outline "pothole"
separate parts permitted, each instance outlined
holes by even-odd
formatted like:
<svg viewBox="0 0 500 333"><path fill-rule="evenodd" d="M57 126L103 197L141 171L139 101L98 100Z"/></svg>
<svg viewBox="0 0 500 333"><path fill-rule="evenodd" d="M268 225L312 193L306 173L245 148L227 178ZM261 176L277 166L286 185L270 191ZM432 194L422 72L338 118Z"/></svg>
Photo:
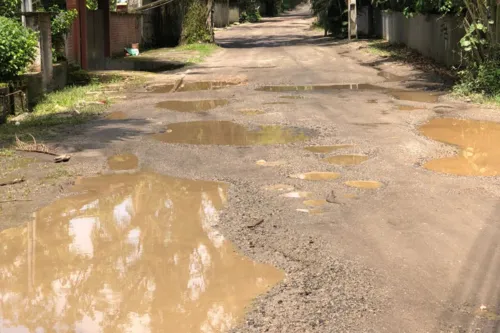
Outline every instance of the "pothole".
<svg viewBox="0 0 500 333"><path fill-rule="evenodd" d="M154 139L165 142L170 143L197 144L202 145L235 145L239 146L250 145L259 145L282 144L308 140L313 131L296 128L290 128L278 126L261 126L254 129L250 129L242 125L229 121L195 121L169 124L167 132L153 135Z"/></svg>
<svg viewBox="0 0 500 333"><path fill-rule="evenodd" d="M224 99L215 99L213 100L172 100L160 102L156 104L156 107L181 112L196 112L205 111L229 104L229 101Z"/></svg>
<svg viewBox="0 0 500 333"><path fill-rule="evenodd" d="M169 84L164 84L149 86L147 89L148 92L157 93L168 93L172 92L172 91L176 85L177 84L171 83L167 83Z"/></svg>
<svg viewBox="0 0 500 333"><path fill-rule="evenodd" d="M287 102L269 102L267 103L263 103L263 105L288 105L293 103Z"/></svg>
<svg viewBox="0 0 500 333"><path fill-rule="evenodd" d="M306 97L299 95L286 95L282 96L279 96L279 98L286 99L292 99L296 100L299 99L303 99Z"/></svg>
<svg viewBox="0 0 500 333"><path fill-rule="evenodd" d="M176 92L203 91L201 90L214 90L221 89L226 87L233 86L240 84L241 82L218 81L201 81L199 82L183 82L176 90Z"/></svg>
<svg viewBox="0 0 500 333"><path fill-rule="evenodd" d="M112 120L122 120L127 118L127 116L124 112L120 111L115 111L110 113L105 116L105 119Z"/></svg>
<svg viewBox="0 0 500 333"><path fill-rule="evenodd" d="M462 149L457 156L441 158L432 160L424 164L425 168L430 170L457 175L472 176L497 176L500 172L500 148L497 146L500 141L500 123L484 121L449 118L436 118L419 127L420 132L431 139L441 142L458 146Z"/></svg>
<svg viewBox="0 0 500 333"><path fill-rule="evenodd" d="M440 93L423 91L407 91L399 90L401 91L392 90L387 93L396 99L416 102L431 103L436 103L439 99Z"/></svg>
<svg viewBox="0 0 500 333"><path fill-rule="evenodd" d="M369 158L368 156L360 155L334 155L336 156L332 156L324 158L323 161L324 161L330 164L339 165L355 165L360 164L365 161Z"/></svg>
<svg viewBox="0 0 500 333"><path fill-rule="evenodd" d="M52 332L55 327L73 327L82 332L109 332L117 330L127 332L150 332L152 319L156 330L163 332L191 332L205 326L215 332L227 332L236 326L243 318L253 299L267 291L285 277L283 272L271 266L255 262L244 256L215 228L218 222L218 212L225 205L227 185L223 183L182 179L145 173L100 176L82 180L76 188L79 194L61 199L35 213L35 220L22 227L0 231L2 273L0 277L2 308L2 328L28 332L34 327L39 331Z"/></svg>
<svg viewBox="0 0 500 333"><path fill-rule="evenodd" d="M377 181L346 181L345 184L346 185L350 187L365 189L375 189L379 188L383 186L383 184Z"/></svg>
<svg viewBox="0 0 500 333"><path fill-rule="evenodd" d="M331 146L310 146L303 148L306 150L315 153L329 153L336 150L353 147L353 145L333 145Z"/></svg>
<svg viewBox="0 0 500 333"><path fill-rule="evenodd" d="M303 201L303 204L310 207L319 207L327 204L328 202L326 200L318 199L320 200L316 200L310 199L312 200L307 200Z"/></svg>
<svg viewBox="0 0 500 333"><path fill-rule="evenodd" d="M305 172L307 173L293 174L288 177L293 178L307 180L331 180L336 179L340 177L340 174L335 172Z"/></svg>
<svg viewBox="0 0 500 333"><path fill-rule="evenodd" d="M275 85L263 86L255 89L258 91L273 92L282 92L305 91L318 91L341 90L379 90L384 89L378 86L369 84L329 84L324 85Z"/></svg>
<svg viewBox="0 0 500 333"><path fill-rule="evenodd" d="M120 154L114 155L108 158L107 162L110 169L113 170L129 170L136 169L138 166L138 159L134 154L128 153L123 153L125 154Z"/></svg>

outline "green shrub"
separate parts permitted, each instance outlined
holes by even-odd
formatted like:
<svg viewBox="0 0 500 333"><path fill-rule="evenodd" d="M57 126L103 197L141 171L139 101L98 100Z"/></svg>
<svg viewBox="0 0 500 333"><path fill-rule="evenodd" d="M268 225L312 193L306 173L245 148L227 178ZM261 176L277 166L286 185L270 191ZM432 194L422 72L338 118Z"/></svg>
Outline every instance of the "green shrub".
<svg viewBox="0 0 500 333"><path fill-rule="evenodd" d="M500 96L500 58L495 59L489 59L478 65L472 65L460 72L460 83L455 87L455 91L464 94L477 93L493 97Z"/></svg>
<svg viewBox="0 0 500 333"><path fill-rule="evenodd" d="M49 7L48 11L52 13L51 16L51 32L52 36L53 56L55 61L61 60L65 58L65 53L64 49L65 43L65 35L70 32L72 25L73 21L77 18L78 14L77 9L68 10L64 10L60 9L58 5L54 5Z"/></svg>
<svg viewBox="0 0 500 333"><path fill-rule="evenodd" d="M37 49L37 34L29 28L25 28L19 23L11 19L4 17L0 17L0 81L11 81L26 71L27 66L31 64L35 58Z"/></svg>
<svg viewBox="0 0 500 333"><path fill-rule="evenodd" d="M15 17L16 13L20 11L20 5L21 1L19 0L0 0L0 16L9 17Z"/></svg>
<svg viewBox="0 0 500 333"><path fill-rule="evenodd" d="M208 14L206 6L198 0L194 0L189 6L186 14L184 18L182 30L181 41L182 44L189 44L211 42L212 40L210 31L207 26L207 16Z"/></svg>

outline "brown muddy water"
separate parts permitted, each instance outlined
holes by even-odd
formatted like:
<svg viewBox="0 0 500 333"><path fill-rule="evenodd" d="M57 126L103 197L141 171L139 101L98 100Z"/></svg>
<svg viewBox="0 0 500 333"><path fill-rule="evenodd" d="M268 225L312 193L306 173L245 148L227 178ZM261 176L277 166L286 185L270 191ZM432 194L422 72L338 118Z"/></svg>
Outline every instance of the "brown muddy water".
<svg viewBox="0 0 500 333"><path fill-rule="evenodd" d="M198 112L205 111L229 104L229 101L224 99L216 99L214 100L173 100L160 102L156 104L156 107L180 112Z"/></svg>
<svg viewBox="0 0 500 333"><path fill-rule="evenodd" d="M303 99L306 97L299 95L286 95L284 96L279 96L279 98L286 99Z"/></svg>
<svg viewBox="0 0 500 333"><path fill-rule="evenodd" d="M265 114L265 111L257 109L244 109L239 111L241 113L248 116L258 115Z"/></svg>
<svg viewBox="0 0 500 333"><path fill-rule="evenodd" d="M419 127L420 133L431 139L441 142L458 146L461 151L455 156L440 158L429 161L423 165L427 169L444 173L467 176L496 176L500 174L500 123L485 121L463 119L447 118L436 118Z"/></svg>
<svg viewBox="0 0 500 333"><path fill-rule="evenodd" d="M263 187L264 190L271 191L291 191L295 188L293 186L286 184L274 184L272 185L267 185Z"/></svg>
<svg viewBox="0 0 500 333"><path fill-rule="evenodd" d="M314 172L309 172L297 174L293 174L289 176L291 178L307 180L331 180L336 179L340 177L340 174L335 172L320 172L312 171Z"/></svg>
<svg viewBox="0 0 500 333"><path fill-rule="evenodd" d="M219 212L226 202L227 185L223 183L182 179L147 173L110 175L84 179L75 187L79 194L61 199L37 212L33 221L21 227L4 230L0 234L1 249L0 254L0 296L2 300L1 327L7 332L80 332L85 333L108 332L194 333L203 332L228 332L240 322L254 298L267 291L285 277L283 272L271 266L255 262L239 254L233 245L215 229L219 218Z"/></svg>
<svg viewBox="0 0 500 333"><path fill-rule="evenodd" d="M307 198L312 196L313 194L312 192L296 191L292 191L294 192L289 192L281 195L282 197L291 198Z"/></svg>
<svg viewBox="0 0 500 333"><path fill-rule="evenodd" d="M120 154L114 155L108 158L107 162L110 169L113 170L127 170L136 169L138 166L138 159L134 154L128 153L123 153L125 154Z"/></svg>
<svg viewBox="0 0 500 333"><path fill-rule="evenodd" d="M355 165L360 164L365 161L369 158L368 156L360 155L334 155L336 156L332 156L324 158L323 161L324 161L330 164L339 165Z"/></svg>
<svg viewBox="0 0 500 333"><path fill-rule="evenodd" d="M156 85L148 87L147 90L148 92L157 93L185 92L199 91L208 90L214 90L221 89L226 87L238 85L243 82L213 81L204 81L184 82L178 85L179 80L177 83L171 83L160 85Z"/></svg>
<svg viewBox="0 0 500 333"><path fill-rule="evenodd" d="M228 121L195 121L193 122L174 123L168 125L168 130L164 133L156 134L152 137L157 140L169 143L196 144L201 145L234 145L238 146L253 145L259 145L282 144L308 140L314 131L296 128L289 128L278 126L260 126L254 129L250 129L242 125Z"/></svg>
<svg viewBox="0 0 500 333"><path fill-rule="evenodd" d="M345 184L346 185L350 187L365 189L376 189L382 187L383 184L377 181L346 181Z"/></svg>
<svg viewBox="0 0 500 333"><path fill-rule="evenodd" d="M424 108L412 106L406 105L399 105L398 108L399 111L411 111L421 109L422 109Z"/></svg>
<svg viewBox="0 0 500 333"><path fill-rule="evenodd" d="M336 150L353 147L353 145L333 145L331 146L310 146L303 148L306 150L315 153L329 153Z"/></svg>
<svg viewBox="0 0 500 333"><path fill-rule="evenodd" d="M434 103L438 102L439 97L443 93L414 90L400 90L392 89L370 84L332 84L328 85L301 85L297 86L279 85L263 86L256 89L257 91L272 92L282 92L305 91L329 91L344 90L377 91L388 94L394 98L400 100L412 101L417 102Z"/></svg>
<svg viewBox="0 0 500 333"><path fill-rule="evenodd" d="M110 113L105 116L105 119L112 120L122 120L127 118L127 116L124 112L120 111L115 111Z"/></svg>
<svg viewBox="0 0 500 333"><path fill-rule="evenodd" d="M327 204L328 203L326 200L322 199L314 200L316 199L310 199L312 200L307 200L303 201L303 204L310 207L319 207Z"/></svg>
<svg viewBox="0 0 500 333"><path fill-rule="evenodd" d="M157 93L168 93L172 92L172 91L176 85L177 84L171 83L168 84L156 85L148 87L147 90L148 92Z"/></svg>

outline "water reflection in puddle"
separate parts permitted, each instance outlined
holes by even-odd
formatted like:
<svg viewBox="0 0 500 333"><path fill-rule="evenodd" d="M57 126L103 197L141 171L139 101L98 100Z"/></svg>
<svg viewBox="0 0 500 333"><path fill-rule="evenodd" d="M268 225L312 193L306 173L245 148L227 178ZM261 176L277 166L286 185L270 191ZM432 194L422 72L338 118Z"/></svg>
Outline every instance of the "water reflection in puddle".
<svg viewBox="0 0 500 333"><path fill-rule="evenodd" d="M390 95L396 99L401 100L411 101L415 102L434 103L438 102L440 94L441 93L422 91L389 91L389 95Z"/></svg>
<svg viewBox="0 0 500 333"><path fill-rule="evenodd" d="M275 184L273 185L268 185L263 187L264 190L271 191L291 191L295 188L293 186L285 184Z"/></svg>
<svg viewBox="0 0 500 333"><path fill-rule="evenodd" d="M293 174L288 177L293 178L307 180L331 180L336 179L341 176L340 175L339 173L333 172L318 172L312 171L314 172L309 172L298 174Z"/></svg>
<svg viewBox="0 0 500 333"><path fill-rule="evenodd" d="M228 105L229 101L224 99L217 99L215 100L173 100L160 102L156 104L156 107L166 109L182 112L196 112L205 111L216 108L216 107Z"/></svg>
<svg viewBox="0 0 500 333"><path fill-rule="evenodd" d="M353 147L353 145L334 145L330 146L309 146L304 148L304 149L314 153L329 153L335 150L336 150Z"/></svg>
<svg viewBox="0 0 500 333"><path fill-rule="evenodd" d="M176 85L172 83L170 83L168 84L156 85L148 87L147 90L148 92L157 93L168 93L172 92L172 91Z"/></svg>
<svg viewBox="0 0 500 333"><path fill-rule="evenodd" d="M111 170L127 170L136 169L138 165L138 158L133 154L127 153L123 153L125 154L120 154L114 155L108 158L107 163L108 161L108 165Z"/></svg>
<svg viewBox="0 0 500 333"><path fill-rule="evenodd" d="M281 92L304 91L318 91L341 90L379 90L383 88L375 85L367 84L331 84L329 85L296 85L298 86L279 85L263 86L256 89L257 91L274 92Z"/></svg>
<svg viewBox="0 0 500 333"><path fill-rule="evenodd" d="M289 128L278 126L261 126L253 130L249 129L242 125L228 121L197 121L193 122L175 123L168 125L169 132L153 135L154 139L169 143L199 144L202 145L258 145L281 144L308 140L309 138L305 130L296 128Z"/></svg>
<svg viewBox="0 0 500 333"><path fill-rule="evenodd" d="M377 181L346 181L345 184L350 187L352 187L364 189L376 189L382 187L382 183L381 183Z"/></svg>
<svg viewBox="0 0 500 333"><path fill-rule="evenodd" d="M314 194L311 192L296 191L294 192L289 192L282 195L281 195L282 197L291 198L307 198L312 196Z"/></svg>
<svg viewBox="0 0 500 333"><path fill-rule="evenodd" d="M324 158L323 161L324 161L330 164L341 165L356 165L361 163L367 160L369 156L359 155L334 155L336 156L332 156Z"/></svg>
<svg viewBox="0 0 500 333"><path fill-rule="evenodd" d="M221 89L226 87L233 86L240 84L240 82L215 81L202 81L200 82L184 82L180 85L176 91L177 92L202 91L200 90L212 90Z"/></svg>
<svg viewBox="0 0 500 333"><path fill-rule="evenodd" d="M303 201L303 204L307 206L313 207L317 207L322 206L327 204L327 201L322 199L318 200L307 200Z"/></svg>
<svg viewBox="0 0 500 333"><path fill-rule="evenodd" d="M34 220L23 227L0 231L1 250L0 255L0 296L2 300L1 326L5 331L20 332L158 332L227 332L239 322L253 299L283 279L283 272L271 266L254 262L238 254L235 248L214 227L218 222L218 212L225 204L227 186L223 183L188 180L145 173L130 175L114 175L85 179L77 186L77 190L87 192L62 199L39 211Z"/></svg>
<svg viewBox="0 0 500 333"><path fill-rule="evenodd" d="M500 141L500 123L484 121L448 118L435 118L418 128L422 134L430 138L441 142L459 146L461 150L457 156L436 159L425 163L424 167L431 170L446 173L469 176L495 176L500 174L500 149L498 145Z"/></svg>

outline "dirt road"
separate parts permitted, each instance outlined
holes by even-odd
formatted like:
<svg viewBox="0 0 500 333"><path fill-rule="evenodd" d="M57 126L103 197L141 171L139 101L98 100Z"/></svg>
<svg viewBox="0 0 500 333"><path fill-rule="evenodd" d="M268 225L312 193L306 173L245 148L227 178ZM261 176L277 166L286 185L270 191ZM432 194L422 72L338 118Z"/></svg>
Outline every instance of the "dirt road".
<svg viewBox="0 0 500 333"><path fill-rule="evenodd" d="M500 315L498 274L500 270L499 227L500 180L496 177L464 176L423 167L429 160L468 152L422 135L418 127L436 117L500 121L498 110L477 108L425 89L440 89L439 78L406 65L397 64L357 49L360 44L349 44L322 37L322 32L310 29L312 20L306 6L291 13L256 24L244 24L215 32L221 49L202 64L172 75L172 81L182 82L175 93L151 92L151 86L134 92L126 102L112 106L111 112L124 112L125 119L102 119L86 125L83 132L64 143L66 149L73 152L72 166L86 174L111 173L106 163L108 157L118 153L133 153L138 159L139 169L175 177L228 182L227 204L215 226L246 257L282 269L287 277L268 292L258 297L233 332L477 332L497 332ZM241 84L213 90L189 91L189 83L216 80ZM495 128L477 138L477 145L486 140L490 146L498 144ZM308 180L307 172L332 172L318 180ZM282 196L292 191L309 192L307 199ZM319 152L311 151L305 147L343 145ZM222 100L191 104L159 102L203 100ZM178 122L226 121L226 123L173 124ZM488 123L482 123L477 131L488 130ZM266 126L257 133L256 126ZM373 181L359 184L354 181Z"/></svg>

